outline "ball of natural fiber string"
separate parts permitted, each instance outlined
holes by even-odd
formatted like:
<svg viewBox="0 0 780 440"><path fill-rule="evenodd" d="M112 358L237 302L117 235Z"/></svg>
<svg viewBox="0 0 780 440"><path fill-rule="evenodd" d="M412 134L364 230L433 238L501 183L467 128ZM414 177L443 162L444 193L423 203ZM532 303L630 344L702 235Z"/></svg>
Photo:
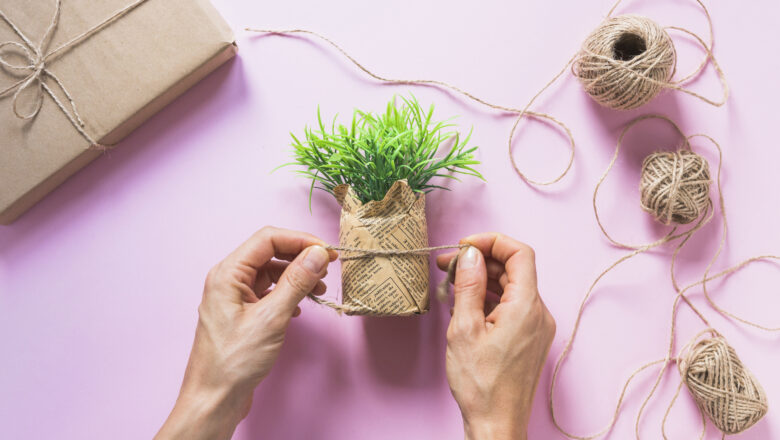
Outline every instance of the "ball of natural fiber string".
<svg viewBox="0 0 780 440"><path fill-rule="evenodd" d="M641 208L650 213L659 221L667 225L673 222L680 224L688 224L697 219L709 206L710 173L708 163L703 157L689 150L682 149L675 152L655 152L644 159L642 166L640 184Z"/></svg>
<svg viewBox="0 0 780 440"><path fill-rule="evenodd" d="M731 346L720 336L698 341L678 363L682 379L699 407L708 417L716 427L726 434L736 434L742 432L752 426L766 414L768 406L765 392L755 377L742 363Z"/></svg>
<svg viewBox="0 0 780 440"><path fill-rule="evenodd" d="M589 95L599 103L610 108L626 110L636 108L652 100L670 79L674 72L676 61L676 53L670 36L659 24L645 17L634 15L623 15L608 19L587 37L573 66L573 71Z"/></svg>

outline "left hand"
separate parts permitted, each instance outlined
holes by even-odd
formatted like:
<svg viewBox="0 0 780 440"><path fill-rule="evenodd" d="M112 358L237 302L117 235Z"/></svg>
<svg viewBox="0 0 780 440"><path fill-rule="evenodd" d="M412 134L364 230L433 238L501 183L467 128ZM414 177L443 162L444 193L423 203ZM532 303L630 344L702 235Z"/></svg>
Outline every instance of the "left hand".
<svg viewBox="0 0 780 440"><path fill-rule="evenodd" d="M193 346L179 397L171 414L155 439L229 439L240 420L248 414L254 389L267 375L279 354L290 319L300 314L299 302L310 293L321 295L327 288L321 280L326 274L328 264L339 256L335 251L327 252L325 242L309 234L270 227L264 227L210 271L206 280Z"/></svg>

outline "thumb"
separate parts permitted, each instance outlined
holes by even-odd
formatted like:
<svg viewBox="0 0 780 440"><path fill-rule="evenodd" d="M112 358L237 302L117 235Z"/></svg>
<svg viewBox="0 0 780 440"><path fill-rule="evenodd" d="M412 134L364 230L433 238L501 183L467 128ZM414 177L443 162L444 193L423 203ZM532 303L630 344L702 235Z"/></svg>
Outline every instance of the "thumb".
<svg viewBox="0 0 780 440"><path fill-rule="evenodd" d="M453 318L466 325L484 325L485 321L484 308L486 294L487 272L483 255L476 247L470 246L462 251L458 257L454 286L454 305Z"/></svg>
<svg viewBox="0 0 780 440"><path fill-rule="evenodd" d="M327 266L330 260L330 255L324 247L316 245L306 249L293 260L283 272L275 287L266 297L268 301L277 304L280 309L286 312L293 313L298 303L313 290L319 280L325 275Z"/></svg>

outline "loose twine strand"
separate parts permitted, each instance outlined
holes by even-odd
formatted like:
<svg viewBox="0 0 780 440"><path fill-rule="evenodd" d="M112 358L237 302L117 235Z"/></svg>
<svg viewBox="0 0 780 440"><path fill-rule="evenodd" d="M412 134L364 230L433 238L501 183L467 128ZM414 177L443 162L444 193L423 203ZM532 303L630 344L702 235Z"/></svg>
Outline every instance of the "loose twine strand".
<svg viewBox="0 0 780 440"><path fill-rule="evenodd" d="M395 79L376 74L358 61L339 45L330 39L316 32L303 29L294 29L282 30L247 28L245 30L251 32L280 35L305 34L313 36L325 42L334 48L359 69L374 79L385 83L403 85L431 85L451 90L487 107L517 115L509 134L507 145L510 162L515 172L524 181L535 186L547 186L557 183L566 176L573 166L575 151L575 142L572 132L566 124L549 114L529 110L535 101L554 83L558 80L573 63L584 54L595 57L623 73L616 81L621 84L627 84L626 95L635 89L635 84L642 83L649 84L656 88L664 88L678 90L716 106L720 106L727 100L728 88L725 77L712 52L714 36L710 14L701 0L695 0L703 9L708 25L710 43L706 42L696 34L686 29L674 26L664 28L683 32L694 38L702 47L707 55L692 73L677 81L672 81L668 78L657 79L650 76L645 69L637 69L635 63L626 65L609 57L590 52L586 52L584 48L577 51L557 74L535 94L523 108L517 108L494 104L456 86L443 81L424 79ZM547 181L536 180L529 177L520 169L515 159L512 144L520 122L527 117L546 120L558 126L567 136L570 146L570 156L565 168L557 177ZM717 102L709 99L680 85L698 75L711 60L723 87L723 99ZM622 0L618 0L613 6L602 23L610 20L611 16Z"/></svg>
<svg viewBox="0 0 780 440"><path fill-rule="evenodd" d="M715 304L708 292L705 283L735 273L755 261L780 260L776 255L764 255L750 258L710 276L711 268L718 259L724 246L727 232L725 203L721 187L722 149L715 140L704 134L685 136L680 128L668 117L661 115L644 115L628 123L619 137L613 157L594 189L593 201L594 213L599 227L606 238L616 246L631 250L600 273L588 289L580 304L573 329L554 367L549 394L550 409L554 425L562 433L571 439L588 440L597 438L609 432L616 422L629 385L638 374L653 366L661 364L658 376L638 412L635 425L636 439L640 438L639 429L643 412L660 384L669 363L676 362L681 373L681 382L665 413L662 423L662 435L667 438L665 430L666 422L683 384L687 385L699 407L706 412L721 431L731 433L740 432L755 423L766 411L766 400L760 387L750 373L739 364L739 371L733 371L738 360L723 338L710 324L701 312L690 302L685 293L693 287L701 286L707 301L714 309L723 315L763 330L776 331L780 329L767 327L736 316ZM555 390L562 365L570 353L581 323L585 307L596 286L603 277L621 263L635 256L667 243L678 240L670 263L670 275L676 294L673 304L668 349L664 359L653 361L638 367L626 380L618 397L615 409L608 424L596 433L582 436L573 434L562 427L556 415L554 402ZM699 200L696 210L701 213L695 225L686 231L677 233L677 225L668 233L654 242L642 245L627 244L613 238L607 231L600 218L596 201L599 190L617 160L624 137L636 124L649 119L659 119L670 123L684 140L680 153L683 157L692 154L690 140L696 137L702 137L711 142L718 152L718 166L716 176L716 185L723 224L723 229L717 250L709 262L701 279L680 289L674 269L677 257L682 249L694 234L714 218L714 208L711 199ZM713 378L738 378L754 384L757 391L752 400L743 400L737 405L736 387L741 385L732 382L700 383L687 375L692 365L696 365L701 369L700 361L704 348L689 350L704 333L709 333L714 337L702 343L708 349L715 349L717 353L728 352L729 356L711 359L705 364L712 370L707 372ZM677 357L673 357L676 328L676 310L682 299L708 328L691 340ZM671 168L664 167L673 183L665 194L669 199L679 196L684 172L673 157ZM655 218L665 219L674 218L666 210L673 200L653 205ZM697 182L703 165L696 164L693 181ZM718 399L725 396L733 403L725 406ZM702 412L703 427L700 438L703 438L706 421ZM651 174L657 171L650 163Z"/></svg>
<svg viewBox="0 0 780 440"><path fill-rule="evenodd" d="M427 255L435 251L447 249L461 249L469 246L465 244L457 244L411 249L369 249L349 247L331 246L326 247L327 250L333 250L342 253L348 253L354 255L339 255L340 261L347 261L380 257L397 257ZM316 303L329 307L341 313L356 314L373 316L381 314L374 308L361 302L356 298L349 298L354 302L358 303L358 305L346 304L341 304L310 294L307 296ZM446 298L448 286L449 275L437 286L437 298L442 299L441 291L444 291L443 297ZM451 278L454 280L454 271ZM457 261L457 257L452 260Z"/></svg>
<svg viewBox="0 0 780 440"><path fill-rule="evenodd" d="M282 35L289 34L307 34L318 38L332 46L362 71L371 77L379 81L391 84L404 85L427 85L436 86L454 91L470 99L487 107L505 112L518 114L522 117L529 117L547 120L559 126L566 134L570 142L571 153L565 171L552 181L546 182L537 181L526 177L516 164L513 151L511 147L517 123L513 128L509 137L509 152L510 160L514 169L521 178L529 183L542 186L554 184L563 178L573 165L575 146L573 135L566 125L551 115L544 113L529 111L527 106L523 109L514 108L491 103L477 96L458 87L443 81L423 79L394 79L378 75L364 66L337 44L328 38L313 31L302 29L276 30L247 28L245 30L251 32Z"/></svg>
<svg viewBox="0 0 780 440"><path fill-rule="evenodd" d="M14 115L18 118L24 120L34 119L42 109L44 92L48 94L78 132L92 147L105 150L106 146L98 143L85 131L85 124L77 108L75 101L63 83L46 65L63 55L94 35L117 21L148 0L138 0L120 9L103 21L52 50L46 53L59 23L61 8L61 0L55 0L55 11L40 42L36 44L12 21L4 11L0 10L0 17L22 40L24 44L14 41L0 42L0 65L12 74L23 77L8 87L0 91L0 98L13 94L12 98ZM20 97L26 89L32 89L35 95L33 108L28 112L22 112L19 108ZM45 81L45 77L49 77L66 98L69 110ZM15 64L6 59L6 53L12 53L25 59L27 64ZM14 51L9 49L19 49Z"/></svg>

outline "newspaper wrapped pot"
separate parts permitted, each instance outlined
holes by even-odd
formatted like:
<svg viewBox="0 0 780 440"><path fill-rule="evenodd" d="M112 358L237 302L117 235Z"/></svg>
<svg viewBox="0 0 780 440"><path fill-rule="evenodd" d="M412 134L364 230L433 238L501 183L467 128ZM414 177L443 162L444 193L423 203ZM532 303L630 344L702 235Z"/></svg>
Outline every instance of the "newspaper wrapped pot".
<svg viewBox="0 0 780 440"><path fill-rule="evenodd" d="M353 252L342 252L342 305L336 308L349 314L391 316L402 316L426 313L429 308L429 265L428 256L423 254L377 256ZM417 194L409 187L406 181L402 180L394 183L381 201L371 201L363 205L349 186L343 185L335 188L334 193L342 208L339 243L342 248L405 250L420 249L428 246L428 242L424 194Z"/></svg>

